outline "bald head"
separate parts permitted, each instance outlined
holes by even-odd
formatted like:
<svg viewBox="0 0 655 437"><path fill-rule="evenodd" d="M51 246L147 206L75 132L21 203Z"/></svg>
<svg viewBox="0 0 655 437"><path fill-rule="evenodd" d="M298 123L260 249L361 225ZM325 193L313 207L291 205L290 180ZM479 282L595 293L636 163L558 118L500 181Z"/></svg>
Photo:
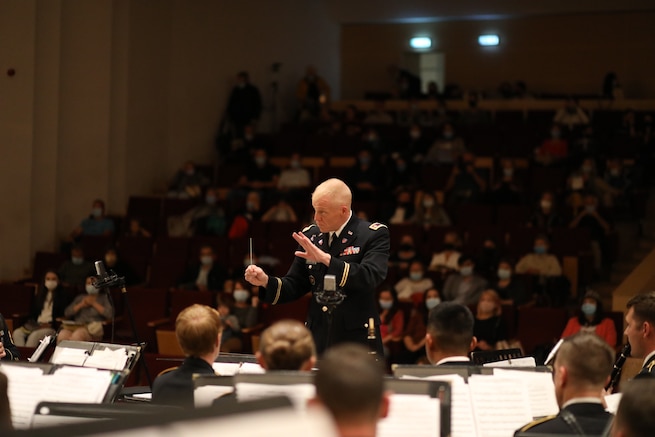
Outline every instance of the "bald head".
<svg viewBox="0 0 655 437"><path fill-rule="evenodd" d="M314 201L319 199L328 198L334 206L345 206L350 210L352 199L352 194L350 188L340 179L333 178L325 181L319 185L317 187L312 195L312 200Z"/></svg>
<svg viewBox="0 0 655 437"><path fill-rule="evenodd" d="M312 195L312 205L315 211L314 216L314 221L322 232L333 232L339 229L348 219L350 214L352 198L352 194L348 186L341 180L334 178L329 179L322 183L317 187Z"/></svg>

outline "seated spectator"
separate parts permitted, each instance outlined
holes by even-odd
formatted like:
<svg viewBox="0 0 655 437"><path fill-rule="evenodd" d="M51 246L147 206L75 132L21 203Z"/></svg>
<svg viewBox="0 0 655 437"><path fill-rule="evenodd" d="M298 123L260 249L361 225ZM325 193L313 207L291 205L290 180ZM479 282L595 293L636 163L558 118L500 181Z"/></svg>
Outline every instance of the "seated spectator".
<svg viewBox="0 0 655 437"><path fill-rule="evenodd" d="M419 254L414 242L413 236L405 233L401 238L398 250L391 253L389 261L390 266L395 266L402 270L406 270L409 269L410 264L416 261L419 261Z"/></svg>
<svg viewBox="0 0 655 437"><path fill-rule="evenodd" d="M382 289L378 294L378 298L380 322L380 333L385 355L389 359L394 355L398 353L404 327L404 315L402 310L398 305L398 296L393 288L388 287Z"/></svg>
<svg viewBox="0 0 655 437"><path fill-rule="evenodd" d="M611 207L613 204L613 199L620 194L620 191L615 189L609 185L597 174L595 162L593 158L585 158L582 162L580 168L569 177L567 190L571 193L569 197L569 202L575 208L579 207L582 195L586 192L592 193L606 201L605 206Z"/></svg>
<svg viewBox="0 0 655 437"><path fill-rule="evenodd" d="M73 324L62 323L62 327L57 336L57 344L64 340L83 341L100 341L103 337L104 333L103 322L111 320L114 314L114 310L111 304L107 293L99 293L99 290L95 288L94 284L95 276L89 276L86 280L85 289L86 293L78 295L69 305L65 310L64 315Z"/></svg>
<svg viewBox="0 0 655 437"><path fill-rule="evenodd" d="M125 285L130 286L143 282L146 278L139 278L130 265L122 260L114 247L110 247L105 252L103 259L107 271L112 271L121 277L125 277Z"/></svg>
<svg viewBox="0 0 655 437"><path fill-rule="evenodd" d="M501 316L502 312L502 305L499 295L492 288L481 292L476 308L476 312L474 326L474 335L477 340L477 348L485 351L503 349L503 346L499 347L499 342L504 342L508 341L507 328Z"/></svg>
<svg viewBox="0 0 655 437"><path fill-rule="evenodd" d="M299 81L296 92L299 105L299 119L302 121L317 118L322 107L328 103L330 99L330 87L326 81L318 75L316 67L309 65L306 69L305 76Z"/></svg>
<svg viewBox="0 0 655 437"><path fill-rule="evenodd" d="M262 222L294 222L299 221L291 205L286 200L285 196L279 196L278 202L272 206L263 214L261 218Z"/></svg>
<svg viewBox="0 0 655 437"><path fill-rule="evenodd" d="M396 203L392 214L388 221L391 224L401 224L410 223L414 215L415 207L410 192L406 190L401 190L396 196Z"/></svg>
<svg viewBox="0 0 655 437"><path fill-rule="evenodd" d="M426 137L426 135L421 127L419 123L414 123L410 126L409 133L409 138L406 143L406 146L400 152L406 157L408 161L413 163L422 162L423 158L426 154L430 145L430 139Z"/></svg>
<svg viewBox="0 0 655 437"><path fill-rule="evenodd" d="M483 241L483 245L481 250L476 258L476 269L484 278L490 279L496 275L499 263L501 258L501 254L496 241L493 237L488 237Z"/></svg>
<svg viewBox="0 0 655 437"><path fill-rule="evenodd" d="M587 194L584 198L584 207L576 217L571 222L569 228L584 228L589 231L591 238L591 246L594 257L594 265L596 272L600 272L603 266L603 262L607 262L606 258L607 244L607 236L611 231L611 224L598 212L598 200L596 196L592 194Z"/></svg>
<svg viewBox="0 0 655 437"><path fill-rule="evenodd" d="M462 138L458 136L456 136L454 126L450 123L444 123L440 137L432 144L424 158L423 162L426 164L438 165L455 163L461 155L467 151Z"/></svg>
<svg viewBox="0 0 655 437"><path fill-rule="evenodd" d="M259 349L256 353L257 360L261 367L267 370L306 371L311 371L316 363L316 350L312 335L303 323L295 320L285 319L276 322L262 332L260 339Z"/></svg>
<svg viewBox="0 0 655 437"><path fill-rule="evenodd" d="M195 164L191 161L186 161L183 166L176 174L168 189L168 197L187 198L198 198L202 195L203 189L209 182L206 176L196 169Z"/></svg>
<svg viewBox="0 0 655 437"><path fill-rule="evenodd" d="M410 99L406 101L406 107L395 110L396 125L404 127L409 126L414 123L418 123L420 119L421 113L418 103L417 99Z"/></svg>
<svg viewBox="0 0 655 437"><path fill-rule="evenodd" d="M140 220L136 218L131 218L129 221L129 225L124 235L130 237L138 237L151 238L152 234L148 229L144 228Z"/></svg>
<svg viewBox="0 0 655 437"><path fill-rule="evenodd" d="M348 136L357 136L361 134L362 128L357 107L353 105L348 105L345 110L342 122L343 128L343 132Z"/></svg>
<svg viewBox="0 0 655 437"><path fill-rule="evenodd" d="M621 160L617 158L613 158L607 160L607 166L603 178L606 184L618 191L614 197L615 198L626 195L629 191L631 189L632 183L630 176L625 169Z"/></svg>
<svg viewBox="0 0 655 437"><path fill-rule="evenodd" d="M474 273L475 264L472 258L463 254L458 261L459 271L448 276L444 284L442 294L445 300L452 301L466 305L474 304L478 301L480 293L487 288L487 280Z"/></svg>
<svg viewBox="0 0 655 437"><path fill-rule="evenodd" d="M311 181L310 173L307 169L302 167L301 161L301 157L299 153L293 153L290 158L289 165L288 167L282 170L279 178L277 187L279 191L286 192L292 194L300 190L309 188Z"/></svg>
<svg viewBox="0 0 655 437"><path fill-rule="evenodd" d="M199 249L198 262L193 263L188 267L183 275L179 280L177 284L178 288L190 290L207 291L216 291L221 289L226 278L226 273L225 268L216 262L216 256L211 245L204 245Z"/></svg>
<svg viewBox="0 0 655 437"><path fill-rule="evenodd" d="M71 295L63 288L55 271L49 270L45 273L44 283L39 285L38 290L34 298L30 312L28 321L22 326L14 330L13 335L14 341L17 346L35 348L39 346L41 340L47 336L53 336L56 332L57 322L57 318L63 318L66 307L71 303Z"/></svg>
<svg viewBox="0 0 655 437"><path fill-rule="evenodd" d="M75 241L84 236L112 236L115 230L114 223L110 218L105 216L105 205L103 201L99 199L95 199L92 205L92 212L90 216L82 220L79 226L74 229L71 234L71 239Z"/></svg>
<svg viewBox="0 0 655 437"><path fill-rule="evenodd" d="M252 190L271 190L277 188L279 179L280 172L279 168L269 162L267 153L264 148L258 148L253 151L252 159L246 169L245 174L239 179L238 186Z"/></svg>
<svg viewBox="0 0 655 437"><path fill-rule="evenodd" d="M542 276L560 276L562 273L562 268L556 256L548 253L549 245L548 238L544 235L538 235L534 241L534 253L527 254L520 259L516 266L516 272L520 274L528 274Z"/></svg>
<svg viewBox="0 0 655 437"><path fill-rule="evenodd" d="M413 308L409 318L407 326L403 335L403 343L405 347L405 352L399 358L399 362L405 364L421 364L421 362L427 362L427 359L423 360L425 356L425 347L426 327L429 311L441 303L440 292L434 288L430 288L424 292L422 304Z"/></svg>
<svg viewBox="0 0 655 437"><path fill-rule="evenodd" d="M327 350L320 362L318 370L315 375L314 382L316 389L316 396L310 403L325 407L333 417L337 430L337 434L341 437L358 436L375 436L378 420L387 416L390 402L389 396L384 387L384 368L381 362L375 360L366 347L356 344L339 344Z"/></svg>
<svg viewBox="0 0 655 437"><path fill-rule="evenodd" d="M237 318L241 327L241 329L250 328L258 323L258 316L259 298L257 294L253 294L242 281L235 281L233 294L235 302L233 309L233 313ZM258 290L255 286L252 288Z"/></svg>
<svg viewBox="0 0 655 437"><path fill-rule="evenodd" d="M12 337L4 317L1 313L0 316L0 360L5 361L18 361L20 358L20 354L17 347L13 342Z"/></svg>
<svg viewBox="0 0 655 437"><path fill-rule="evenodd" d="M442 206L438 203L434 194L428 191L417 193L417 199L415 212L410 221L415 224L420 225L426 229L433 226L451 226L451 221L448 215Z"/></svg>
<svg viewBox="0 0 655 437"><path fill-rule="evenodd" d="M262 215L261 206L261 195L256 191L252 191L247 194L245 205L245 208L240 211L233 219L228 231L228 237L231 239L243 238L247 236L251 221L260 220Z"/></svg>
<svg viewBox="0 0 655 437"><path fill-rule="evenodd" d="M492 188L491 193L491 199L497 204L520 204L522 199L523 189L520 180L516 177L514 165L513 161L510 159L501 159L501 177Z"/></svg>
<svg viewBox="0 0 655 437"><path fill-rule="evenodd" d="M556 211L555 198L552 192L547 191L542 194L538 205L535 209L526 226L540 229L548 233L552 232L552 229L563 225L564 221Z"/></svg>
<svg viewBox="0 0 655 437"><path fill-rule="evenodd" d="M374 160L373 155L369 149L363 149L359 151L357 163L350 170L347 177L349 186L353 189L353 196L358 199L363 200L373 200L376 196L382 182L380 169L378 163Z"/></svg>
<svg viewBox="0 0 655 437"><path fill-rule="evenodd" d="M440 92L438 84L434 81L430 81L427 85L427 89L426 93L422 96L424 99L433 100L442 100L443 96Z"/></svg>
<svg viewBox="0 0 655 437"><path fill-rule="evenodd" d="M553 122L565 127L570 131L577 127L589 124L589 119L587 115L584 111L578 104L577 100L573 98L568 98L564 107L558 110L554 117Z"/></svg>
<svg viewBox="0 0 655 437"><path fill-rule="evenodd" d="M242 347L241 336L241 327L238 319L232 312L234 307L235 301L232 294L225 293L217 295L217 310L220 316L221 323L223 327L221 338L221 352L241 351Z"/></svg>
<svg viewBox="0 0 655 437"><path fill-rule="evenodd" d="M424 276L424 266L422 262L418 260L416 260L410 263L408 277L402 278L394 287L399 300L410 302L414 300L414 295L418 294L422 294L428 289L434 286L432 279Z"/></svg>
<svg viewBox="0 0 655 437"><path fill-rule="evenodd" d="M491 115L489 111L480 109L478 103L481 98L477 92L473 91L468 93L467 98L466 96L468 107L461 111L458 123L463 126L471 126L473 127L487 125L491 123Z"/></svg>
<svg viewBox="0 0 655 437"><path fill-rule="evenodd" d="M577 166L586 156L595 156L599 151L598 139L594 132L592 125L588 125L583 128L581 135L571 144L569 152L572 163Z"/></svg>
<svg viewBox="0 0 655 437"><path fill-rule="evenodd" d="M436 101L436 110L430 110L422 111L420 121L420 125L424 127L442 127L444 124L452 122L452 118L447 109L446 101L442 99Z"/></svg>
<svg viewBox="0 0 655 437"><path fill-rule="evenodd" d="M222 326L219 313L211 307L196 304L184 309L178 316L175 323L175 331L178 342L185 355L185 359L181 366L156 378L152 387L152 403L157 404L173 405L194 408L194 386L193 379L195 374L215 375L213 364L220 352Z"/></svg>
<svg viewBox="0 0 655 437"><path fill-rule="evenodd" d="M464 152L453 167L445 188L447 195L448 202L452 204L473 203L477 201L486 190L486 183L475 167L475 157L472 153Z"/></svg>
<svg viewBox="0 0 655 437"><path fill-rule="evenodd" d="M374 109L368 113L363 122L365 124L374 124L378 125L383 124L393 124L394 120L391 114L385 110L385 100L377 100L374 105Z"/></svg>
<svg viewBox="0 0 655 437"><path fill-rule="evenodd" d="M599 294L593 291L588 290L583 297L581 306L577 315L570 318L564 330L561 335L561 338L566 338L579 332L594 333L603 339L610 347L615 348L617 340L617 333L615 325L612 319L607 317L603 309L602 301Z"/></svg>
<svg viewBox="0 0 655 437"><path fill-rule="evenodd" d="M197 205L182 214L168 217L167 222L167 232L170 237L199 235L208 236L221 236L226 234L227 220L225 210L222 206L218 204L218 190L214 188L208 188L205 197L205 202Z"/></svg>
<svg viewBox="0 0 655 437"><path fill-rule="evenodd" d="M441 271L442 273L446 273L458 270L459 266L458 262L461 254L458 249L461 245L461 243L457 232L452 231L445 234L444 239L443 251L438 253L433 254L432 258L429 265L429 270L434 271Z"/></svg>
<svg viewBox="0 0 655 437"><path fill-rule="evenodd" d="M425 349L428 359L433 365L470 365L469 353L475 349L477 341L473 334L474 324L474 318L471 312L466 306L453 302L443 302L430 311L428 318Z"/></svg>
<svg viewBox="0 0 655 437"><path fill-rule="evenodd" d="M645 379L641 378L625 382L621 387L621 399L612 426L610 437L650 437L655 427L655 399L652 395L655 390L655 379L651 378Z"/></svg>
<svg viewBox="0 0 655 437"><path fill-rule="evenodd" d="M74 246L71 251L71 259L64 262L57 271L61 286L73 288L77 290L83 290L86 279L89 275L95 274L95 270L93 264L85 260L83 249L79 246Z"/></svg>
<svg viewBox="0 0 655 437"><path fill-rule="evenodd" d="M391 159L386 173L387 187L391 193L396 193L402 190L406 190L411 191L415 190L418 185L418 181L417 172L412 162L408 160L405 156L398 154L395 158Z"/></svg>
<svg viewBox="0 0 655 437"><path fill-rule="evenodd" d="M531 299L526 290L522 282L518 280L514 277L512 264L507 260L501 260L498 265L497 278L493 283L491 288L497 291L501 300L501 304L513 305L517 307L528 303Z"/></svg>
<svg viewBox="0 0 655 437"><path fill-rule="evenodd" d="M550 131L550 138L545 139L540 146L535 151L535 162L544 165L548 165L555 164L562 161L568 157L568 143L566 139L562 138L562 130L558 124L553 124Z"/></svg>

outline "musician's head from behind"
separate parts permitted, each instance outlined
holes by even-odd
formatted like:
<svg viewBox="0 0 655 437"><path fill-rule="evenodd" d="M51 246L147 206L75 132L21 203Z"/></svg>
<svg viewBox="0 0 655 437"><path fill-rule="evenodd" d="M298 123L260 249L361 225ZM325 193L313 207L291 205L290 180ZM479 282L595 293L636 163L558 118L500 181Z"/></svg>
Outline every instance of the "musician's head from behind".
<svg viewBox="0 0 655 437"><path fill-rule="evenodd" d="M219 353L221 341L222 327L220 316L217 310L205 305L194 304L181 311L177 317L175 330L177 340L182 350L186 356L196 357L203 359L211 364L215 360Z"/></svg>
<svg viewBox="0 0 655 437"><path fill-rule="evenodd" d="M655 378L647 377L629 381L621 387L622 395L615 418L613 423L611 437L651 437L655 429L655 398Z"/></svg>
<svg viewBox="0 0 655 437"><path fill-rule="evenodd" d="M352 195L350 188L340 179L333 178L325 181L316 187L312 195L312 204L314 211L314 220L321 232L333 232L339 229L348 219L351 211Z"/></svg>
<svg viewBox="0 0 655 437"><path fill-rule="evenodd" d="M267 370L286 370L293 371L297 370L310 371L316 362L316 348L310 331L301 322L294 320L282 320L273 324L262 333L260 340L259 349L256 353L257 359L261 366Z"/></svg>
<svg viewBox="0 0 655 437"><path fill-rule="evenodd" d="M475 348L477 341L473 334L474 318L469 308L461 304L450 302L443 302L435 307L431 310L428 317L426 337L426 354L431 363L434 364L445 358L454 357L468 357L469 352Z"/></svg>
<svg viewBox="0 0 655 437"><path fill-rule="evenodd" d="M570 400L576 398L588 397L599 398L603 389L609 381L615 359L615 352L602 338L593 333L579 333L564 339L556 355L553 367L553 377L557 401L560 407Z"/></svg>
<svg viewBox="0 0 655 437"><path fill-rule="evenodd" d="M370 354L368 349L362 345L349 343L341 343L327 350L319 363L319 368L315 376L316 397L311 403L323 405L332 415L342 436L357 431L357 435L375 435L377 420L388 415L389 398L384 389L384 368L382 363L375 360L374 356Z"/></svg>
<svg viewBox="0 0 655 437"><path fill-rule="evenodd" d="M635 296L629 300L626 306L628 310L625 317L626 323L626 327L624 333L628 340L631 346L631 356L638 358L644 358L651 352L655 351L655 291L641 294Z"/></svg>

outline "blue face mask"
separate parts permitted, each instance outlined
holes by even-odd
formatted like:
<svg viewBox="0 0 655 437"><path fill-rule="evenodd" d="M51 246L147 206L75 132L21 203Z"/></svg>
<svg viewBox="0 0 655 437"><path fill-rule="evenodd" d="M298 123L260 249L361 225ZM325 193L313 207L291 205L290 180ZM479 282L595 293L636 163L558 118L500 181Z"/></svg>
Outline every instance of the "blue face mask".
<svg viewBox="0 0 655 437"><path fill-rule="evenodd" d="M534 248L534 252L537 254L545 254L546 252L546 247L544 246L535 246Z"/></svg>
<svg viewBox="0 0 655 437"><path fill-rule="evenodd" d="M433 297L435 298L427 298L425 304L427 309L430 310L435 307L441 303L441 299L437 297Z"/></svg>
<svg viewBox="0 0 655 437"><path fill-rule="evenodd" d="M581 310L585 316L593 316L596 312L596 304L590 303L583 303L581 307Z"/></svg>
<svg viewBox="0 0 655 437"><path fill-rule="evenodd" d="M72 263L75 265L79 265L83 264L84 260L85 259L81 257L77 257L73 256L71 259Z"/></svg>
<svg viewBox="0 0 655 437"><path fill-rule="evenodd" d="M421 272L410 272L409 275L410 279L414 281L418 281L422 279L423 277L423 273Z"/></svg>
<svg viewBox="0 0 655 437"><path fill-rule="evenodd" d="M390 310L393 305L393 301L387 300L379 300L379 304L381 309L386 310Z"/></svg>

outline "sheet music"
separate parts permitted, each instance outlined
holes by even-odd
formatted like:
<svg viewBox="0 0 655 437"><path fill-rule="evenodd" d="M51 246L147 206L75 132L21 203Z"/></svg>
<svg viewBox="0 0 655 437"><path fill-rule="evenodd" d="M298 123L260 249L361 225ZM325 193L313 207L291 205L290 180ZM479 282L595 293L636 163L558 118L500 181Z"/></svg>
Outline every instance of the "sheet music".
<svg viewBox="0 0 655 437"><path fill-rule="evenodd" d="M241 363L229 363L215 362L211 365L216 373L221 376L232 376L236 374L262 374L266 372L259 364L255 363L239 362Z"/></svg>
<svg viewBox="0 0 655 437"><path fill-rule="evenodd" d="M10 403L12 422L15 429L24 429L29 428L33 414L38 403L41 400L44 387L43 379L44 377L42 369L37 367L24 367L18 366L4 365L0 367L2 371L8 378L8 398Z"/></svg>
<svg viewBox="0 0 655 437"><path fill-rule="evenodd" d="M606 409L609 413L616 414L621 398L622 394L620 393L612 393L614 394L606 395L604 398L606 405Z"/></svg>
<svg viewBox="0 0 655 437"><path fill-rule="evenodd" d="M239 402L247 400L257 399L275 396L287 396L292 402L295 408L300 411L304 411L307 406L307 401L315 396L315 388L313 384L293 384L289 385L275 384L239 383L236 386L237 399Z"/></svg>
<svg viewBox="0 0 655 437"><path fill-rule="evenodd" d="M41 340L40 341L39 345L35 351L32 355L28 360L30 362L37 362L45 350L49 345L52 340L52 336L48 335Z"/></svg>
<svg viewBox="0 0 655 437"><path fill-rule="evenodd" d="M494 369L494 375L510 378L525 386L528 395L531 414L535 418L558 414L559 410L555 394L554 384L552 378L552 374L548 372L542 372L522 371L502 369Z"/></svg>
<svg viewBox="0 0 655 437"><path fill-rule="evenodd" d="M529 405L529 398L524 384L516 384L515 379L496 376L480 375L471 375L468 382L478 434L481 437L505 437L513 435L514 431L533 420Z"/></svg>
<svg viewBox="0 0 655 437"><path fill-rule="evenodd" d="M410 435L414 437L440 437L440 403L438 398L432 398L426 395L393 394L390 398L390 402L389 415L378 422L377 435L383 437L394 437L404 435Z"/></svg>
<svg viewBox="0 0 655 437"><path fill-rule="evenodd" d="M205 386L196 387L194 391L194 404L196 408L200 407L204 407L211 406L214 400L220 397L231 393L234 391L234 387L230 385L222 386L224 385L203 385Z"/></svg>
<svg viewBox="0 0 655 437"><path fill-rule="evenodd" d="M509 360L505 360L487 363L483 364L484 367L536 367L536 362L534 357L522 357L518 358L514 358Z"/></svg>
<svg viewBox="0 0 655 437"><path fill-rule="evenodd" d="M86 360L84 364L85 367L91 367L99 369L104 369L117 370L121 371L125 369L128 357L127 352L125 348L121 348L113 350L109 348L103 349L94 349L91 355Z"/></svg>
<svg viewBox="0 0 655 437"><path fill-rule="evenodd" d="M264 369L257 363L252 363L244 362L241 366L238 373L243 374L262 374L266 373L265 369Z"/></svg>
<svg viewBox="0 0 655 437"><path fill-rule="evenodd" d="M55 353L51 359L51 364L59 364L68 365L83 366L87 358L89 357L87 349L77 348L72 348L58 347Z"/></svg>
<svg viewBox="0 0 655 437"><path fill-rule="evenodd" d="M471 398L470 390L468 385L460 375L435 375L423 379L430 380L451 382L451 437L474 437L478 435Z"/></svg>

